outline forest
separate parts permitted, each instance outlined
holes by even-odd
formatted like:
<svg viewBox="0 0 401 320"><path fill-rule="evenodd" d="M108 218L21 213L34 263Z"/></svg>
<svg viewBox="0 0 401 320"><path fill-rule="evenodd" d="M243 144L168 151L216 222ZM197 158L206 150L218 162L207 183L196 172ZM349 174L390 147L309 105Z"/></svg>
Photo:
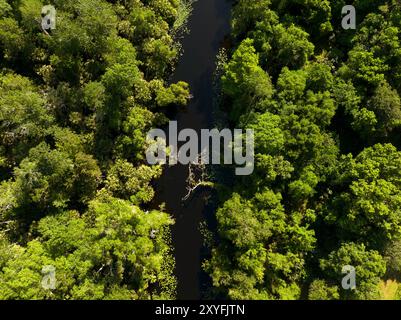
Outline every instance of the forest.
<svg viewBox="0 0 401 320"><path fill-rule="evenodd" d="M243 128L253 128L255 132L255 174L237 179L233 189L222 194L222 202L216 214L218 225L218 240L212 250L212 257L203 264L211 276L216 294L233 299L305 299L318 300L355 299L400 299L401 253L401 126L401 42L401 5L399 1L363 0L350 1L336 0L251 1L239 0L234 8L231 25L233 46L221 76L222 106L228 114L232 125ZM346 5L352 5L356 8L357 26L356 30L343 30L341 9ZM346 291L341 284L343 266L353 266L356 276L356 288Z"/></svg>
<svg viewBox="0 0 401 320"><path fill-rule="evenodd" d="M218 200L215 216L216 230L208 230L207 255L201 267L211 280L207 298L242 300L401 300L401 3L396 0L232 0L231 30L216 61L216 94L219 106L230 128L253 129L255 134L255 168L252 174L214 182ZM157 210L151 204L156 194L154 183L163 175L164 165L147 165L145 151L148 146L146 131L167 125L173 108L185 109L191 98L191 86L185 81L170 82L182 51L180 39L192 36L186 24L191 15L193 0L51 0L57 11L57 28L46 31L41 26L43 0L0 0L0 300L121 300L176 299L177 290L176 265L171 231L176 219L161 205ZM342 7L352 4L356 10L357 28L345 30L342 26ZM356 288L346 289L342 286L343 266L353 266L356 277ZM50 290L42 284L44 266L56 269L57 285Z"/></svg>
<svg viewBox="0 0 401 320"><path fill-rule="evenodd" d="M167 119L163 112L171 104L185 105L189 94L187 84L183 82L167 84L166 80L181 50L173 38L183 30L188 9L179 0L119 1L91 0L57 0L52 3L57 9L57 28L46 34L40 27L40 14L44 3L39 0L0 0L0 142L0 299L172 299L175 291L174 262L171 252L169 227L174 221L166 212L146 209L146 204L154 197L150 182L161 174L161 166L147 166L144 160L145 132L154 126L163 124ZM55 290L46 290L40 286L42 267L52 265L57 271L57 286Z"/></svg>

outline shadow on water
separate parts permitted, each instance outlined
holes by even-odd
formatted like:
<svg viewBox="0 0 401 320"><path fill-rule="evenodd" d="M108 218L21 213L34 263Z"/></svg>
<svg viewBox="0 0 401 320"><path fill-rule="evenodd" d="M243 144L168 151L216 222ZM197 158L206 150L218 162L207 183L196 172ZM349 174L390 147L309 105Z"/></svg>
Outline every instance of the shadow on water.
<svg viewBox="0 0 401 320"><path fill-rule="evenodd" d="M201 129L212 127L213 121L212 117L213 105L213 88L212 83L216 56L224 38L229 32L231 5L230 0L198 0L194 5L193 12L189 20L188 25L190 32L182 41L183 55L180 59L171 82L184 81L189 83L191 92L194 96L187 108L177 113L174 120L178 121L178 129L191 128L200 133ZM155 186L156 196L154 200L155 207L165 202L165 210L173 215L176 222L172 230L172 234L176 263L176 274L178 282L177 293L177 299L200 299L202 289L205 285L205 276L202 272L201 265L202 238L198 227L202 218L214 216L215 207L207 203L206 199L211 192L200 191L184 203L181 199L187 194L186 181L188 174L188 166L178 165L166 168L161 178L157 181Z"/></svg>

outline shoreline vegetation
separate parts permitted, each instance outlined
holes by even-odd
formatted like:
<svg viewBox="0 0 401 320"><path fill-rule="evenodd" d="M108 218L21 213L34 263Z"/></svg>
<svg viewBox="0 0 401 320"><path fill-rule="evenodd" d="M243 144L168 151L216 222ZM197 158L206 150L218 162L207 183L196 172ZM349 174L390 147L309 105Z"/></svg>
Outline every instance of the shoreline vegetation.
<svg viewBox="0 0 401 320"><path fill-rule="evenodd" d="M200 1L198 0L180 0L179 3L177 10L177 17L172 28L172 35L178 40L188 34L190 31L187 27L189 17L191 16L193 10L193 6L195 2Z"/></svg>

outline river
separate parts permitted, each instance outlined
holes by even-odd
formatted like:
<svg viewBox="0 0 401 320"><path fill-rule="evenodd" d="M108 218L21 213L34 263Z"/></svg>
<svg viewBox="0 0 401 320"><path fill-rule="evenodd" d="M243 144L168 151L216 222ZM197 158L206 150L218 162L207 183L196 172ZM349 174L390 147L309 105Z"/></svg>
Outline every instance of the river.
<svg viewBox="0 0 401 320"><path fill-rule="evenodd" d="M231 4L230 0L198 0L194 5L192 14L188 22L189 32L182 41L183 54L180 58L176 69L172 78L172 82L185 81L189 83L194 98L190 102L187 108L176 112L172 118L178 122L178 129L191 128L198 132L202 129L212 128L213 124L213 88L212 81L215 68L216 56L225 37L229 34L230 27ZM186 183L189 167L180 165L166 167L161 178L157 181L155 186L156 196L154 200L154 205L165 203L167 212L173 215L176 222L172 230L172 238L176 263L176 276L178 281L177 294L177 299L202 299L202 289L205 285L205 276L202 271L201 264L201 255L203 244L202 237L199 230L199 225L203 218L214 214L215 210L213 205L207 204L206 199L208 191L204 190L197 192L184 203L181 199L187 194Z"/></svg>

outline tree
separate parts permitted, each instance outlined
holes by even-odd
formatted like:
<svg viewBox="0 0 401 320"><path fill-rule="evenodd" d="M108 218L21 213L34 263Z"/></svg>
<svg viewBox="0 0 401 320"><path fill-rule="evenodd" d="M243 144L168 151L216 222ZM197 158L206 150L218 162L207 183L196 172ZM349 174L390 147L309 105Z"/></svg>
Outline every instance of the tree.
<svg viewBox="0 0 401 320"><path fill-rule="evenodd" d="M161 167L157 166L155 167L151 167L143 165L136 167L127 161L121 160L116 160L115 164L109 169L106 181L106 189L111 192L115 196L124 199L130 199L135 203L139 204L142 202L148 202L152 200L154 195L154 191L150 184L151 180L161 175Z"/></svg>
<svg viewBox="0 0 401 320"><path fill-rule="evenodd" d="M291 69L298 69L305 65L314 52L314 45L308 39L310 35L302 29L292 23L288 26L278 23L278 19L277 15L269 11L270 14L266 15L265 19L257 24L255 30L249 34L255 40L255 47L260 54L261 60L261 65L269 70L272 75L278 74L283 67L287 67Z"/></svg>
<svg viewBox="0 0 401 320"><path fill-rule="evenodd" d="M384 259L386 262L387 269L386 271L386 275L392 278L399 279L400 279L401 273L401 254L400 248L401 244L400 240L396 239L388 243L384 251Z"/></svg>
<svg viewBox="0 0 401 320"><path fill-rule="evenodd" d="M315 280L310 284L308 298L310 300L335 300L339 299L338 287L334 286L330 286L323 280Z"/></svg>
<svg viewBox="0 0 401 320"><path fill-rule="evenodd" d="M60 150L51 150L47 144L41 143L36 147L31 149L28 157L24 159L14 172L15 178L2 186L2 189L11 191L13 203L5 207L5 214L25 219L31 221L55 210L65 208L69 205L77 205L85 203L93 198L99 184L101 173L96 162L92 157L81 152L71 155L64 151Z"/></svg>
<svg viewBox="0 0 401 320"><path fill-rule="evenodd" d="M0 75L0 120L2 124L0 127L0 134L1 144L4 151L0 156L5 157L8 166L14 165L27 156L29 149L42 140L49 134L49 130L54 121L51 111L47 105L45 100L40 94L38 90L29 79L15 74L8 74Z"/></svg>
<svg viewBox="0 0 401 320"><path fill-rule="evenodd" d="M277 87L278 93L278 97L288 102L294 102L298 100L303 97L306 87L306 73L301 70L297 70L291 71L288 67L284 67L281 72L277 81Z"/></svg>
<svg viewBox="0 0 401 320"><path fill-rule="evenodd" d="M308 41L308 34L300 28L294 25L290 25L287 29L281 25L278 25L275 31L275 43L277 47L276 52L278 53L277 58L281 66L287 66L290 68L299 68L303 66L308 60L314 51L314 45Z"/></svg>
<svg viewBox="0 0 401 320"><path fill-rule="evenodd" d="M287 2L273 1L274 7L277 7L277 12L283 16L283 20L297 23L307 30L316 40L320 40L334 29L331 23L332 13L331 5L333 1L323 0L325 1L309 0L294 0L296 1ZM292 13L296 12L296 14Z"/></svg>
<svg viewBox="0 0 401 320"><path fill-rule="evenodd" d="M255 169L252 176L237 178L221 199L217 215L219 242L212 247L210 260L204 266L211 276L218 295L236 299L300 299L302 288L308 288L308 299L379 299L379 282L383 288L386 262L390 264L385 277L398 275L397 244L400 238L400 205L399 152L395 146L399 146L400 47L399 42L401 26L400 5L395 1L356 1L358 26L357 30L344 33L341 27L341 8L347 4L343 1L296 0L292 1L255 1L239 0L234 7L232 21L233 50L226 61L221 81L222 95L221 104L230 116L230 124L237 127L253 129L255 133ZM341 290L341 267L349 264L357 268L357 291ZM270 219L274 216L275 225Z"/></svg>
<svg viewBox="0 0 401 320"><path fill-rule="evenodd" d="M1 0L0 3L0 9L1 15L0 17L6 16L10 13L12 9L10 5L8 4L6 0Z"/></svg>
<svg viewBox="0 0 401 320"><path fill-rule="evenodd" d="M368 109L374 112L377 120L377 129L379 133L385 135L389 133L393 128L398 126L401 122L401 100L396 90L392 89L392 87L385 81L376 88L373 96L368 102Z"/></svg>
<svg viewBox="0 0 401 320"><path fill-rule="evenodd" d="M350 119L350 124L353 129L362 137L366 139L370 138L375 133L377 122L376 116L374 112L361 106L362 98L358 93L351 81L346 82L341 79L338 79L333 88L333 93L334 99L341 109Z"/></svg>
<svg viewBox="0 0 401 320"><path fill-rule="evenodd" d="M116 147L116 151L119 155L128 159L143 160L145 154L146 144L146 137L143 133L149 131L156 120L156 115L147 109L137 106L131 107L128 115L122 125L122 132L117 141Z"/></svg>
<svg viewBox="0 0 401 320"><path fill-rule="evenodd" d="M180 106L186 106L190 96L189 91L189 85L185 82L181 81L175 84L171 84L168 88L161 88L159 92L157 92L156 102L160 107L164 107L173 104Z"/></svg>
<svg viewBox="0 0 401 320"><path fill-rule="evenodd" d="M343 299L374 299L378 297L378 286L380 279L380 277L384 275L386 267L384 260L377 251L371 250L366 250L365 245L352 243L343 243L338 250L331 252L327 258L320 260L320 267L327 276L335 282L341 278L341 271L343 266L349 265L355 268L356 280L356 290L348 290L340 289L340 297Z"/></svg>
<svg viewBox="0 0 401 320"><path fill-rule="evenodd" d="M108 197L93 201L82 219L75 211L68 211L56 216L49 216L41 220L37 226L38 238L29 242L26 248L16 247L11 252L12 258L5 260L5 265L0 272L0 299L140 299L154 297L169 298L175 291L148 291L149 286L156 283L164 287L172 276L171 270L165 269L165 260L170 259L168 246L165 242L165 230L172 222L167 214L155 211L145 213L128 202L121 200ZM49 290L41 286L43 266L54 266L56 283L54 290ZM168 290L175 290L171 286Z"/></svg>
<svg viewBox="0 0 401 320"><path fill-rule="evenodd" d="M22 52L26 44L26 40L24 36L23 31L18 25L17 21L10 17L3 17L0 21L0 48L2 52L2 57L6 60L13 60L17 57L20 57Z"/></svg>
<svg viewBox="0 0 401 320"><path fill-rule="evenodd" d="M234 104L232 110L230 110L230 116L234 121L238 120L239 116L244 113L250 111L250 107L260 100L269 99L273 93L273 88L269 77L258 64L258 57L253 46L253 41L250 39L245 39L236 50L231 61L226 65L224 74L222 77L222 89L225 94L234 99Z"/></svg>
<svg viewBox="0 0 401 320"><path fill-rule="evenodd" d="M248 32L253 30L256 23L260 21L264 18L273 12L269 10L269 6L272 0L252 1L244 0L240 0L233 10L233 16L231 24L232 28L232 32L233 36L239 39L245 38Z"/></svg>
<svg viewBox="0 0 401 320"><path fill-rule="evenodd" d="M392 19L386 19L386 10L389 11L388 7L384 6L380 7L382 12L378 13L370 13L366 16L353 41L356 45L360 45L368 48L376 57L382 59L389 68L385 75L391 85L399 89L398 83L400 78L401 56L401 49L399 44L400 34L400 25L394 24Z"/></svg>
<svg viewBox="0 0 401 320"><path fill-rule="evenodd" d="M150 183L161 175L161 167L148 167L143 163L147 131L154 126L164 124L167 120L165 107L173 104L184 106L190 97L188 84L180 81L165 87L178 56L179 47L173 38L176 21L182 14L180 1L174 0L128 1L116 3L104 0L87 1L56 0L52 3L57 9L57 28L50 31L43 31L40 23L43 4L40 0L0 1L0 96L0 256L0 299L169 299L175 297L174 259L170 251L169 228L173 222L168 215L159 211L143 211L138 207L150 202L155 194ZM42 269L47 266L55 266L58 284L54 290L47 290L40 285L43 276Z"/></svg>
<svg viewBox="0 0 401 320"><path fill-rule="evenodd" d="M387 72L389 68L384 62L381 58L375 57L374 53L370 51L366 51L361 45L357 45L350 51L347 63L340 68L339 72L342 77L347 80L350 79L355 79L357 86L370 88L379 85L385 78L385 72Z"/></svg>
<svg viewBox="0 0 401 320"><path fill-rule="evenodd" d="M298 283L304 276L304 253L313 249L315 240L312 231L308 230L308 225L301 215L294 213L291 218L287 217L281 202L281 195L266 189L264 191L256 194L254 198L248 200L235 193L217 212L217 218L219 225L219 232L222 242L212 253L212 258L205 265L206 270L210 272L215 286L235 299L241 296L251 299L299 299L300 289Z"/></svg>
<svg viewBox="0 0 401 320"><path fill-rule="evenodd" d="M334 195L327 208L327 220L333 221L345 232L349 233L358 239L376 248L381 248L387 241L400 236L401 227L400 212L401 205L400 188L400 175L401 155L392 144L378 144L370 148L366 148L354 159L350 157L344 157L340 169L340 174L337 181L337 185L341 185L344 191Z"/></svg>
<svg viewBox="0 0 401 320"><path fill-rule="evenodd" d="M318 57L322 61L314 62L310 63L305 66L304 69L307 74L307 89L311 90L316 93L320 92L331 91L333 87L334 83L334 78L330 64L326 61L324 56Z"/></svg>

